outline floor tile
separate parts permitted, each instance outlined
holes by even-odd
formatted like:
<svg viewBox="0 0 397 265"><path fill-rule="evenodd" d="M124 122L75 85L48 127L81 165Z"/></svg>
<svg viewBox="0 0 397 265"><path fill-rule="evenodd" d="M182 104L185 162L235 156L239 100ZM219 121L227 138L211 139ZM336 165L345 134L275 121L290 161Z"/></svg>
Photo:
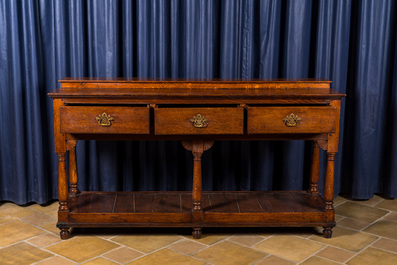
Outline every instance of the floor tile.
<svg viewBox="0 0 397 265"><path fill-rule="evenodd" d="M191 239L200 243L207 244L207 245L211 245L227 238L232 235L217 234L213 234L211 233L207 234L203 233L202 237L199 239L193 239L192 236L185 237L188 239Z"/></svg>
<svg viewBox="0 0 397 265"><path fill-rule="evenodd" d="M324 247L324 245L307 239L300 238L295 236L281 235L276 235L258 244L254 248L280 257L299 262L305 259L319 250Z"/></svg>
<svg viewBox="0 0 397 265"><path fill-rule="evenodd" d="M158 249L169 245L183 238L177 235L158 235L140 234L138 235L123 235L117 236L111 239L113 241L126 246L145 253L149 253Z"/></svg>
<svg viewBox="0 0 397 265"><path fill-rule="evenodd" d="M226 241L223 241L199 252L193 255L193 256L212 264L218 265L236 265L251 264L265 257L267 254L265 253L230 242Z"/></svg>
<svg viewBox="0 0 397 265"><path fill-rule="evenodd" d="M374 195L373 198L372 198L368 200L354 200L354 202L365 205L373 207L371 206L373 206L384 200L385 199L377 195Z"/></svg>
<svg viewBox="0 0 397 265"><path fill-rule="evenodd" d="M269 227L265 233L258 233L258 235L262 236L265 238L275 235L293 235L301 237L306 238L312 235L314 234L312 233L317 233L317 231L316 227Z"/></svg>
<svg viewBox="0 0 397 265"><path fill-rule="evenodd" d="M382 238L376 242L371 246L378 248L379 248L390 251L397 253L397 241L385 238Z"/></svg>
<svg viewBox="0 0 397 265"><path fill-rule="evenodd" d="M306 265L340 265L340 263L338 263L322 258L314 256L299 264Z"/></svg>
<svg viewBox="0 0 397 265"><path fill-rule="evenodd" d="M328 247L315 254L320 257L321 257L338 262L343 263L345 262L356 254L356 253L341 249L333 247Z"/></svg>
<svg viewBox="0 0 397 265"><path fill-rule="evenodd" d="M360 230L366 227L370 224L372 223L356 219L345 217L347 218L344 218L339 221L337 221L337 225L356 230Z"/></svg>
<svg viewBox="0 0 397 265"><path fill-rule="evenodd" d="M43 213L35 213L37 214L30 215L21 219L21 220L25 222L36 226L51 222L56 221L56 219L55 218Z"/></svg>
<svg viewBox="0 0 397 265"><path fill-rule="evenodd" d="M0 224L2 224L13 221L18 219L18 218L11 216L0 216Z"/></svg>
<svg viewBox="0 0 397 265"><path fill-rule="evenodd" d="M297 263L271 255L256 263L255 265L292 265L297 264Z"/></svg>
<svg viewBox="0 0 397 265"><path fill-rule="evenodd" d="M61 242L46 248L47 250L51 251L76 262L83 262L110 251L115 248L120 247L116 244L96 237L75 237Z"/></svg>
<svg viewBox="0 0 397 265"><path fill-rule="evenodd" d="M397 222L386 220L381 220L373 224L364 230L366 232L378 235L396 240L397 240Z"/></svg>
<svg viewBox="0 0 397 265"><path fill-rule="evenodd" d="M28 240L28 242L39 247L46 247L53 244L60 242L61 240L59 236L55 235L52 233L47 233L46 231L46 233L39 235L33 238Z"/></svg>
<svg viewBox="0 0 397 265"><path fill-rule="evenodd" d="M341 215L335 214L335 221L337 222L342 219L344 218L348 218Z"/></svg>
<svg viewBox="0 0 397 265"><path fill-rule="evenodd" d="M395 254L385 251L378 249L377 249L370 247L359 254L349 261L346 263L349 265L355 265L372 264L389 265L393 265L397 264L397 254Z"/></svg>
<svg viewBox="0 0 397 265"><path fill-rule="evenodd" d="M376 205L376 207L386 209L392 211L397 212L397 199L385 199L385 200Z"/></svg>
<svg viewBox="0 0 397 265"><path fill-rule="evenodd" d="M23 240L45 233L46 232L42 230L30 225L18 220L0 225L0 247L2 247L16 243Z"/></svg>
<svg viewBox="0 0 397 265"><path fill-rule="evenodd" d="M50 258L39 262L34 265L73 265L78 264L62 257L56 256Z"/></svg>
<svg viewBox="0 0 397 265"><path fill-rule="evenodd" d="M247 246L251 246L256 244L264 240L264 237L256 235L236 235L238 236L233 236L227 239L230 241L241 244Z"/></svg>
<svg viewBox="0 0 397 265"><path fill-rule="evenodd" d="M29 208L46 214L51 216L55 218L57 218L57 214L59 206L59 202L57 201L56 201L52 203L53 204L43 206L38 204L34 204L30 206L29 207Z"/></svg>
<svg viewBox="0 0 397 265"><path fill-rule="evenodd" d="M384 217L384 219L391 220L397 222L397 212L392 212L390 213Z"/></svg>
<svg viewBox="0 0 397 265"><path fill-rule="evenodd" d="M175 251L190 255L202 249L207 247L208 246L191 240L184 239L184 240L178 242L169 246L168 248Z"/></svg>
<svg viewBox="0 0 397 265"><path fill-rule="evenodd" d="M347 201L349 200L341 196L339 196L335 198L333 202L334 206L335 207L341 204L346 202Z"/></svg>
<svg viewBox="0 0 397 265"><path fill-rule="evenodd" d="M325 238L319 235L315 235L310 238L312 240L324 243L325 244L345 249L350 251L357 252L363 249L373 242L379 238L376 236L370 235L362 232L340 227L334 227L333 230L333 234L332 238Z"/></svg>
<svg viewBox="0 0 397 265"><path fill-rule="evenodd" d="M375 208L353 202L347 202L335 208L335 210L337 214L367 222L373 222L382 217L388 213L388 211Z"/></svg>
<svg viewBox="0 0 397 265"><path fill-rule="evenodd" d="M21 218L31 215L36 213L36 212L29 208L25 206L20 206L13 203L4 203L0 205L0 217L4 217Z"/></svg>
<svg viewBox="0 0 397 265"><path fill-rule="evenodd" d="M155 252L135 261L127 264L130 265L161 265L165 264L170 265L187 265L185 264L194 265L203 265L206 263L204 262L185 255L176 252L168 249L162 249L162 250Z"/></svg>
<svg viewBox="0 0 397 265"><path fill-rule="evenodd" d="M97 236L101 238L109 240L107 239L111 239L117 235L113 234L115 235L108 235L98 234Z"/></svg>
<svg viewBox="0 0 397 265"><path fill-rule="evenodd" d="M11 246L0 249L1 264L4 265L12 264L13 265L31 264L48 258L54 255L42 250L27 243L23 242Z"/></svg>
<svg viewBox="0 0 397 265"><path fill-rule="evenodd" d="M60 231L60 229L56 227L57 222L55 220L54 222L44 223L46 224L39 225L39 227L44 229L55 234L59 235Z"/></svg>
<svg viewBox="0 0 397 265"><path fill-rule="evenodd" d="M142 256L143 254L139 252L132 249L125 247L123 247L112 251L108 253L103 255L105 257L114 261L121 263L126 263L136 259Z"/></svg>
<svg viewBox="0 0 397 265"><path fill-rule="evenodd" d="M107 259L100 257L98 258L96 258L81 264L82 265L115 265L119 263L116 263Z"/></svg>

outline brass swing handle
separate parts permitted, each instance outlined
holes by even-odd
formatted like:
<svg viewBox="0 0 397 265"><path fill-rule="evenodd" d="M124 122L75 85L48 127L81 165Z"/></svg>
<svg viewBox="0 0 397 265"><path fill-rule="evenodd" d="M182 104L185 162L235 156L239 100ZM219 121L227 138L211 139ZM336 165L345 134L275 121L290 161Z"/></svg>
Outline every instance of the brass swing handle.
<svg viewBox="0 0 397 265"><path fill-rule="evenodd" d="M190 121L194 127L199 128L204 128L208 126L209 120L202 115L201 114L197 114L197 115L190 119Z"/></svg>
<svg viewBox="0 0 397 265"><path fill-rule="evenodd" d="M286 116L283 120L283 121L287 127L295 127L300 124L301 118L297 116L299 115L295 115L294 113L290 113L292 114Z"/></svg>
<svg viewBox="0 0 397 265"><path fill-rule="evenodd" d="M95 118L98 122L99 125L104 127L108 127L111 126L111 121L114 121L114 118L109 115L105 114L107 113L105 111L104 113Z"/></svg>

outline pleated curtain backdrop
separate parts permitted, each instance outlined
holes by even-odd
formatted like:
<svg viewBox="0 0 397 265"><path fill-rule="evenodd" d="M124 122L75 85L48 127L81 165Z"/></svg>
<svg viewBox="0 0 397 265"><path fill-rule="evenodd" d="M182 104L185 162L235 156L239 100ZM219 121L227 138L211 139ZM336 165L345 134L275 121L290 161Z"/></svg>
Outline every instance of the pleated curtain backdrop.
<svg viewBox="0 0 397 265"><path fill-rule="evenodd" d="M108 0L68 1L0 0L0 127L0 199L22 204L34 201L42 204L57 197L57 158L54 151L52 103L46 94L59 86L57 80L67 77L241 78L298 78L317 77L333 80L332 87L347 94L342 106L340 150L336 157L335 186L337 194L342 193L358 199L369 199L377 192L390 197L397 197L397 56L396 52L397 2L393 0L318 0L231 0L227 1L197 0L157 0L117 1ZM177 142L108 142L80 141L77 150L80 180L79 185L84 190L190 190L192 183L192 156ZM303 141L287 142L216 142L213 148L204 154L203 182L205 190L298 190L308 188L311 144ZM323 181L325 158L321 155L321 185Z"/></svg>

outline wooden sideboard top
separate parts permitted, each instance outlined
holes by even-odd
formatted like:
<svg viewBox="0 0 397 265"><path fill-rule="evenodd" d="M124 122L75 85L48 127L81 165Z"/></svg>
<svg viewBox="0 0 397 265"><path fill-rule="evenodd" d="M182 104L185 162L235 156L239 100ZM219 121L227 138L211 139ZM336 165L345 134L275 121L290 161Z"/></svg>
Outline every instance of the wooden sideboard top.
<svg viewBox="0 0 397 265"><path fill-rule="evenodd" d="M267 80L257 79L225 80L227 79L158 79L136 78L66 78L59 80L61 87L48 94L52 98L74 99L78 98L119 99L138 99L155 100L153 103L158 100L162 100L166 103L187 103L186 100L194 100L188 103L198 103L203 100L207 103L213 103L217 99L231 100L231 104L239 101L241 104L241 99L249 99L251 104L256 103L267 103L254 100L272 100L276 99L287 100L310 100L314 103L323 103L330 100L342 99L346 95L330 88L331 81L322 79L271 79Z"/></svg>

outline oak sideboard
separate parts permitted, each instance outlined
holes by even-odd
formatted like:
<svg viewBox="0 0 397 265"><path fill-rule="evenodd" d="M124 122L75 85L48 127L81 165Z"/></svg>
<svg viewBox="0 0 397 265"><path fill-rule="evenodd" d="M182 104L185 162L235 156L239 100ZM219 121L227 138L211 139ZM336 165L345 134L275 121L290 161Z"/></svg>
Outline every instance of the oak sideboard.
<svg viewBox="0 0 397 265"><path fill-rule="evenodd" d="M200 238L204 227L308 227L323 226L323 237L331 238L336 219L333 206L334 190L334 158L338 150L340 106L344 94L330 88L330 81L320 79L234 80L210 79L206 80L184 79L95 78L65 78L60 81L61 87L48 94L53 99L55 150L58 156L59 202L58 223L61 239L69 238L71 227L190 227L194 238ZM192 191L151 191L129 192L79 191L78 184L76 145L79 140L131 140L135 141L154 140L169 140L182 141L180 146L192 152L193 176L185 176L193 179ZM312 142L310 184L307 191L202 191L202 184L202 154L218 141L235 141L269 140L308 140ZM319 149L325 150L327 155L326 174L323 194L319 193Z"/></svg>

